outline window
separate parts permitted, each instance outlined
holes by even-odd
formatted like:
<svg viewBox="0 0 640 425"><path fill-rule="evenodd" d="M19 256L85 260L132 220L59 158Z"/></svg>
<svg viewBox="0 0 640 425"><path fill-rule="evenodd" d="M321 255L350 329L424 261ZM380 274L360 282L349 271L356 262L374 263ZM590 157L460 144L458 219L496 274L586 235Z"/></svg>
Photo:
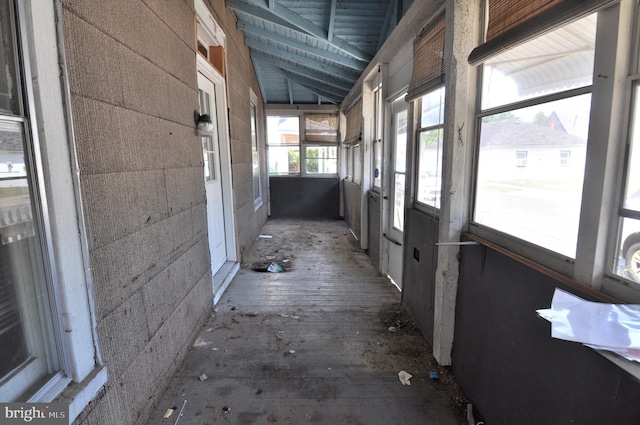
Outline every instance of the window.
<svg viewBox="0 0 640 425"><path fill-rule="evenodd" d="M25 97L25 85L28 81L23 75L23 67L18 44L17 12L13 1L4 1L0 7L0 38L3 46L0 53L0 274L0 401L25 400L33 396L33 387L37 389L47 382L59 376L59 372L64 369L59 321L57 316L52 273L47 259L45 226L46 220L42 213L42 199L36 179L37 171L27 105L32 100Z"/></svg>
<svg viewBox="0 0 640 425"><path fill-rule="evenodd" d="M361 146L363 130L363 119L362 110L363 102L361 97L349 109L345 114L346 124L346 131L345 138L343 145L347 154L347 179L351 179L355 184L360 184L362 176L362 165Z"/></svg>
<svg viewBox="0 0 640 425"><path fill-rule="evenodd" d="M398 110L394 112L394 128L393 171L393 184L394 188L393 203L393 227L402 233L404 229L404 201L406 181L406 160L408 117L408 112L404 104L404 97L400 100L395 101L394 105L397 105Z"/></svg>
<svg viewBox="0 0 640 425"><path fill-rule="evenodd" d="M361 144L356 144L358 145L354 145L352 150L353 152L353 176L352 176L354 183L359 184L361 183L362 170L361 149Z"/></svg>
<svg viewBox="0 0 640 425"><path fill-rule="evenodd" d="M522 151L516 151L516 167L526 167L527 165L527 161L528 151L524 150L520 150Z"/></svg>
<svg viewBox="0 0 640 425"><path fill-rule="evenodd" d="M373 110L374 128L373 153L373 168L372 166L373 174L373 189L379 191L382 185L383 144L382 142L383 136L383 112L382 89L380 84L374 92L374 106Z"/></svg>
<svg viewBox="0 0 640 425"><path fill-rule="evenodd" d="M281 116L269 116L267 119L267 132L269 151L269 175L277 175L300 174L300 126L299 117L295 116L291 117Z"/></svg>
<svg viewBox="0 0 640 425"><path fill-rule="evenodd" d="M337 174L337 146L306 146L306 174Z"/></svg>
<svg viewBox="0 0 640 425"><path fill-rule="evenodd" d="M305 170L306 174L337 174L338 158L338 115L333 113L329 114L315 113L307 113L305 116L304 135L305 133Z"/></svg>
<svg viewBox="0 0 640 425"><path fill-rule="evenodd" d="M267 116L267 135L269 159L269 175L336 175L338 171L338 114L304 114L303 141L300 137L301 131L301 116Z"/></svg>
<svg viewBox="0 0 640 425"><path fill-rule="evenodd" d="M258 207L261 205L262 201L261 176L259 144L258 137L258 125L257 116L258 112L257 107L257 97L251 89L250 92L250 96L251 100L250 105L251 132L252 154L253 187L253 193L255 206Z"/></svg>
<svg viewBox="0 0 640 425"><path fill-rule="evenodd" d="M485 61L483 69L482 108L479 118L479 143L474 215L475 222L571 258L575 258L581 204L590 110L597 14L591 14L496 55ZM566 154L558 160L558 150L571 153L571 163Z"/></svg>
<svg viewBox="0 0 640 425"><path fill-rule="evenodd" d="M225 34L217 24L207 9L203 2L200 0L196 2L196 11L198 16L196 20L196 26L197 52L204 58L225 78L226 73L225 38Z"/></svg>
<svg viewBox="0 0 640 425"><path fill-rule="evenodd" d="M417 166L418 172L416 188L417 192L415 198L417 202L436 208L440 208L442 173L443 139L444 109L444 86L422 96L419 101L420 121L418 133Z"/></svg>
<svg viewBox="0 0 640 425"><path fill-rule="evenodd" d="M217 144L214 138L217 134L217 129L211 134L201 134L201 140L203 147L203 151L204 173L205 181L216 181L219 177L216 172L218 164L216 164L217 153L215 151ZM211 101L210 94L202 89L198 89L198 99L201 114L207 114L213 117L214 126L217 124L215 118L212 114Z"/></svg>
<svg viewBox="0 0 640 425"><path fill-rule="evenodd" d="M445 75L444 50L445 46L445 15L441 14L424 28L414 42L414 59L412 76L406 100L418 100L416 108L419 112L417 137L416 162L417 172L414 197L417 206L424 205L440 209L442 176L444 119L444 98L445 90L443 86Z"/></svg>
<svg viewBox="0 0 640 425"><path fill-rule="evenodd" d="M353 150L352 146L347 146L346 149L346 166L347 164L346 177L348 179L353 179Z"/></svg>
<svg viewBox="0 0 640 425"><path fill-rule="evenodd" d="M640 167L636 166L640 163L640 81L636 78L634 82L630 129L629 134L628 153L626 169L625 187L619 212L620 220L618 242L618 255L613 269L620 275L635 282L640 283Z"/></svg>

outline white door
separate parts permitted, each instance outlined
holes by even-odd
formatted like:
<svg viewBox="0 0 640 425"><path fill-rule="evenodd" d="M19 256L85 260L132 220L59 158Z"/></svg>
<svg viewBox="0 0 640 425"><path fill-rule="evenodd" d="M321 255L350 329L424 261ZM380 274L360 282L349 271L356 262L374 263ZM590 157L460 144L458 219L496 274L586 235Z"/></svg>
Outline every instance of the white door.
<svg viewBox="0 0 640 425"><path fill-rule="evenodd" d="M388 275L399 288L402 284L403 239L404 223L404 203L406 166L407 132L408 117L407 104L403 97L391 104L392 122L391 171L389 213L387 236L390 242L389 249Z"/></svg>
<svg viewBox="0 0 640 425"><path fill-rule="evenodd" d="M206 194L208 229L212 273L214 276L227 259L225 232L225 222L220 157L220 136L217 118L216 88L214 83L202 74L198 72L198 79L200 114L208 114L213 122L214 131L209 135L201 135L203 148L205 189Z"/></svg>

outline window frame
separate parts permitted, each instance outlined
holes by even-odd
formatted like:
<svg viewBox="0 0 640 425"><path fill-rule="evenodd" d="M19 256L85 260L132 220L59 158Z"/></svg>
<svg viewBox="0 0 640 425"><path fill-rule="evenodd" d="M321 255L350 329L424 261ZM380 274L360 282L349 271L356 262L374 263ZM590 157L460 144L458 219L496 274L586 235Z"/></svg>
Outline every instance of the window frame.
<svg viewBox="0 0 640 425"><path fill-rule="evenodd" d="M69 83L62 28L62 3L42 3L32 0L16 0L26 93L26 105L36 169L35 178L39 187L44 220L44 232L43 242L47 247L48 261L59 315L65 317L64 326L75 332L62 332L64 363L59 379L49 381L27 400L31 402L50 402L56 399L69 403L69 423L73 422L106 383L108 378L107 369L103 362L97 331L97 323L87 237L82 205L77 158L73 130ZM29 61L33 57L38 61Z"/></svg>
<svg viewBox="0 0 640 425"><path fill-rule="evenodd" d="M623 248L624 239L623 230L624 220L633 220L640 225L640 211L633 209L629 209L625 208L625 199L627 194L628 176L631 159L631 145L634 127L636 130L640 129L640 122L635 122L636 118L640 120L640 74L629 75L627 82L628 93L627 108L625 116L625 130L623 139L625 143L623 154L621 156L620 169L623 170L620 174L618 186L619 193L618 194L615 213L616 221L615 225L609 240L610 255L608 256L607 273L606 277L618 283L622 283L640 292L640 283L617 273L616 272L619 255L625 255L619 251ZM635 110L634 106L639 107L639 110Z"/></svg>
<svg viewBox="0 0 640 425"><path fill-rule="evenodd" d="M418 210L438 217L440 213L440 208L430 204L422 202L419 198L418 193L420 189L419 179L421 178L420 173L420 138L422 133L434 131L438 131L442 132L442 146L437 149L437 154L439 159L441 175L436 181L440 186L440 195L442 192L442 180L444 173L444 136L445 128L444 113L442 114L441 123L422 126L422 101L424 97L441 90L443 92L440 98L440 107L443 112L446 107L445 102L446 96L444 92L444 84L434 87L414 100L413 102L415 106L414 110L415 120L418 124L415 133L415 153L414 164L415 170L414 174L415 182L413 186L413 191L414 207Z"/></svg>
<svg viewBox="0 0 640 425"><path fill-rule="evenodd" d="M608 191L591 195L583 188L576 258L572 259L534 244L475 222L473 215L477 186L477 182L480 127L482 117L512 109L510 104L481 111L482 72L478 72L475 135L476 145L472 176L473 185L470 200L471 214L469 222L469 232L504 247L541 265L584 284L625 300L636 302L640 301L640 288L628 289L628 283L622 282L608 271L610 254L605 254L611 250L611 223L606 221L606 214L594 217L585 212L585 198L591 206L598 204L607 210L613 207ZM633 35L638 36L637 24L634 31L620 39L615 38L629 21L629 10L633 9L634 20L638 12L637 5L624 1L599 9L596 33L593 85L584 88L568 91L576 96L586 89L592 94L588 141L591 145L595 129L602 124L609 130L606 138L599 137L600 147L606 146L608 152L619 151L620 147L614 126L618 125L618 117L611 109L611 104L621 106L621 82L598 78L603 69L610 70L614 68L613 61L606 55L619 54L623 63L627 59L626 54L630 54L629 44L633 42ZM528 99L518 102L520 108L565 97L566 91L561 93ZM590 181L606 180L606 172L596 169L588 178L585 174L585 186ZM609 110L600 112L611 112L600 117L594 105L609 104ZM588 229L596 227L604 231L590 236ZM619 190L608 185L613 194ZM587 158L586 168L592 166ZM595 243L597 248L590 247L591 243Z"/></svg>
<svg viewBox="0 0 640 425"><path fill-rule="evenodd" d="M24 381L23 375L33 376L31 355L27 355L25 361L3 376L2 391L4 401L46 399L53 395L51 389L61 390L69 383L68 372L67 350L63 336L64 332L55 263L51 261L53 252L50 217L47 212L47 195L44 189L44 178L41 164L40 144L37 136L38 126L35 112L29 53L26 49L25 40L27 36L25 13L22 2L10 1L5 4L8 9L8 18L12 21L8 30L14 63L8 77L14 80L15 109L1 111L0 121L13 124L20 129L22 150L25 170L24 179L27 183L32 225L34 233L27 248L30 260L27 266L33 273L33 288L25 288L22 276L16 275L14 279L15 289L21 327L25 329L37 329L37 333L42 335L43 352L39 353L39 357L43 358L45 368L54 370L38 376L35 381L39 388L33 391L29 387L21 386L18 393L14 393L17 381ZM31 289L38 300L37 306L27 307L26 302L20 300L20 294ZM24 343L29 347L36 345L29 331L23 330ZM43 336L50 332L54 334L47 338ZM4 394L15 399L6 400ZM25 391L28 399L22 398Z"/></svg>

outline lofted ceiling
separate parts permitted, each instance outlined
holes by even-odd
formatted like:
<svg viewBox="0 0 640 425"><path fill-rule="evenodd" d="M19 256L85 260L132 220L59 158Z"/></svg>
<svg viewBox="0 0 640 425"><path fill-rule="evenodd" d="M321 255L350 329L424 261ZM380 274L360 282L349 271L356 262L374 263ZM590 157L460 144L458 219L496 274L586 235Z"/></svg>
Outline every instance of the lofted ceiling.
<svg viewBox="0 0 640 425"><path fill-rule="evenodd" d="M226 0L226 5L237 15L237 27L245 34L245 44L249 47L264 103L269 104L340 104L411 4L411 0Z"/></svg>

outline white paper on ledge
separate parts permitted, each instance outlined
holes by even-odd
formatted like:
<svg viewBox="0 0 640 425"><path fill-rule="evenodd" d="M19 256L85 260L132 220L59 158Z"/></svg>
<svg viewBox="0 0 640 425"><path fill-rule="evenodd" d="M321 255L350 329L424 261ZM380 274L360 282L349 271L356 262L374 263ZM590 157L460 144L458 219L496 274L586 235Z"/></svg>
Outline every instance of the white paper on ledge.
<svg viewBox="0 0 640 425"><path fill-rule="evenodd" d="M550 309L537 310L538 314L552 323L552 337L560 339L582 343L595 349L611 351L616 353L629 360L640 361L640 305L616 304L611 304L587 301L560 289L556 288Z"/></svg>

